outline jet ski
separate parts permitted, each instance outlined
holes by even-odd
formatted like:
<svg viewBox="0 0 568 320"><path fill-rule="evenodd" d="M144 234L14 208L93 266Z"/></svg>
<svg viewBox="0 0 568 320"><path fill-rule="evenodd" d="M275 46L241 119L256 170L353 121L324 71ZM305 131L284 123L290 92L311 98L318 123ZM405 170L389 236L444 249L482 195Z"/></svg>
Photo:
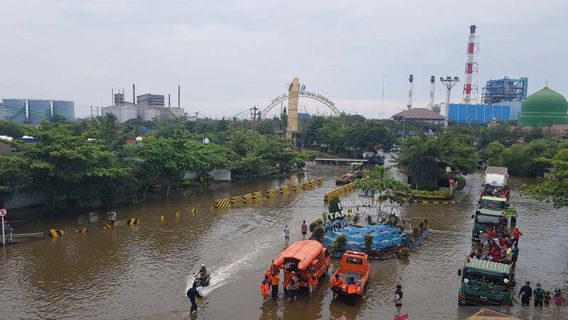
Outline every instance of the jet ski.
<svg viewBox="0 0 568 320"><path fill-rule="evenodd" d="M209 286L210 282L210 277L211 279L209 272L207 272L206 267L203 263L200 270L205 270L205 276L201 276L201 272L194 273L194 277L193 286L198 287L205 287Z"/></svg>

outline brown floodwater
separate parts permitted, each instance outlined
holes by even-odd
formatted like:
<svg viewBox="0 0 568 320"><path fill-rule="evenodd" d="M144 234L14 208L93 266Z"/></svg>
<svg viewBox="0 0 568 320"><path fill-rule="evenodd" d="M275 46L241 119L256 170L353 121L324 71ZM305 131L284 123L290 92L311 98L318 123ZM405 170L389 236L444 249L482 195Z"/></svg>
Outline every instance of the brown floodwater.
<svg viewBox="0 0 568 320"><path fill-rule="evenodd" d="M103 231L98 228L106 218L101 211L98 222L90 222L87 216L51 218L15 224L19 231L44 231L55 226L66 231L63 238L41 240L9 246L0 252L0 287L2 291L0 306L0 319L189 319L189 304L185 293L191 273L196 271L201 263L206 263L212 274L212 285L205 290L207 297L199 303L198 319L392 319L394 314L393 295L396 285L401 283L404 293L404 312L410 313L410 319L465 319L479 308L458 307L457 294L460 280L456 273L471 245L472 214L479 194L480 174L468 175L469 191L460 203L448 205L416 205L401 207L402 218L413 221L429 218L432 235L406 260L372 261L372 273L366 294L355 306L333 301L327 284L321 285L312 297L300 297L295 303L281 300L264 302L258 290L265 268L285 247L282 230L286 224L291 228L291 241L299 240L302 220L311 222L324 212L323 193L334 187L334 179L345 171L346 167L310 166L305 173L308 178L322 176L325 180L323 186L310 190L282 195L252 205L224 210L210 210L216 198L264 190L287 180L262 181L216 185L204 188L173 192L168 200L164 194L155 194L142 204L117 209L118 221L137 216L142 223L134 227L118 226L113 231ZM517 283L541 282L546 290L567 286L568 277L568 209L556 210L550 205L525 198L514 191L526 180L512 179L512 201L520 216L518 224L524 232L516 276ZM522 319L567 319L568 311L553 311L552 307L539 310L515 306L510 312ZM79 226L88 226L88 234L76 234L72 231ZM355 192L346 197L355 201L359 195ZM191 208L199 208L199 213L191 213Z"/></svg>

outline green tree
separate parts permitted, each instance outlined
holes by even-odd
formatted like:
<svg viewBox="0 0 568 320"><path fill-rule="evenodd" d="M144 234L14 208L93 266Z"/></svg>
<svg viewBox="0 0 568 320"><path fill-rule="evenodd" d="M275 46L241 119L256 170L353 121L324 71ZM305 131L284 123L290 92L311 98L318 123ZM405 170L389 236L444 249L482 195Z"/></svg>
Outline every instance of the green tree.
<svg viewBox="0 0 568 320"><path fill-rule="evenodd" d="M523 186L523 190L536 199L539 200L551 201L556 208L568 206L568 149L561 149L554 157L552 161L553 169L551 177L540 184L529 186Z"/></svg>
<svg viewBox="0 0 568 320"><path fill-rule="evenodd" d="M369 171L365 178L356 181L356 187L365 191L368 191L374 194L378 195L379 207L379 212L381 209L381 204L386 201L389 201L393 203L402 204L406 201L402 194L406 194L410 191L407 185L397 179L387 176L390 169L389 167L380 166L376 166L373 170Z"/></svg>
<svg viewBox="0 0 568 320"><path fill-rule="evenodd" d="M488 144L486 151L486 161L487 165L492 166L504 166L504 156L506 151L506 147L498 141L494 141Z"/></svg>

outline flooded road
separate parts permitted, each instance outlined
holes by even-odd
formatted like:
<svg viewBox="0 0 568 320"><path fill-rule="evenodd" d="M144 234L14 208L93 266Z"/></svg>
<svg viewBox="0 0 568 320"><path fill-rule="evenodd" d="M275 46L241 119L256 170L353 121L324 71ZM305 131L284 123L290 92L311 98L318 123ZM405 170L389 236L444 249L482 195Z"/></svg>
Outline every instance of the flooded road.
<svg viewBox="0 0 568 320"><path fill-rule="evenodd" d="M345 171L346 167L314 166L306 171L307 178L324 177L324 185L314 189L283 195L247 206L225 210L209 210L216 198L265 190L286 180L280 180L216 185L206 189L173 192L168 200L164 194L154 194L143 204L117 209L119 221L138 216L142 224L132 227L120 226L108 232L97 229L105 219L102 213L98 222L90 222L86 216L50 219L18 226L19 231L46 230L55 226L67 231L62 239L49 239L9 246L0 254L0 287L3 293L0 308L0 319L189 319L189 305L185 293L190 275L204 262L212 273L212 287L207 288L207 297L200 305L198 319L392 319L394 312L392 300L396 284L401 284L404 292L404 312L410 313L410 319L464 319L475 312L476 308L458 308L457 301L459 278L456 273L469 251L473 212L479 195L480 174L467 176L470 191L461 203L449 205L414 205L401 208L402 218L416 221L427 218L434 233L405 261L395 259L372 262L372 273L366 298L353 306L333 301L327 285L320 286L313 297L300 297L296 302L263 301L258 290L266 267L285 247L283 229L286 224L290 227L292 241L299 240L302 220L311 222L324 212L323 193L334 187L334 179ZM545 289L552 291L555 286L566 287L568 278L568 209L556 210L549 204L537 202L522 197L515 191L523 180L512 179L512 202L519 214L518 224L525 234L521 240L516 280L518 284L530 279L531 283L542 282ZM524 310L516 306L511 312L522 319L568 319L568 310L561 314L547 307L540 313L531 307ZM85 225L89 227L89 234L74 234L73 229ZM359 195L355 192L346 197L355 201ZM199 208L199 213L191 213L191 208Z"/></svg>

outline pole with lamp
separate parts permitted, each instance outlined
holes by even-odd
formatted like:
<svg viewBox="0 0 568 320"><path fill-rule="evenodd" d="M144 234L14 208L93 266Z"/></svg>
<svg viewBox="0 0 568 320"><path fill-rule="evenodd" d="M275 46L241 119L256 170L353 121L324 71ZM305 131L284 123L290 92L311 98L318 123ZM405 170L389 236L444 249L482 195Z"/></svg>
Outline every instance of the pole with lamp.
<svg viewBox="0 0 568 320"><path fill-rule="evenodd" d="M459 78L456 76L452 78L451 76L447 76L446 78L442 77L440 77L440 81L446 88L446 97L445 110L445 114L444 127L448 127L449 111L449 106L451 95L451 91L454 86L459 82Z"/></svg>

